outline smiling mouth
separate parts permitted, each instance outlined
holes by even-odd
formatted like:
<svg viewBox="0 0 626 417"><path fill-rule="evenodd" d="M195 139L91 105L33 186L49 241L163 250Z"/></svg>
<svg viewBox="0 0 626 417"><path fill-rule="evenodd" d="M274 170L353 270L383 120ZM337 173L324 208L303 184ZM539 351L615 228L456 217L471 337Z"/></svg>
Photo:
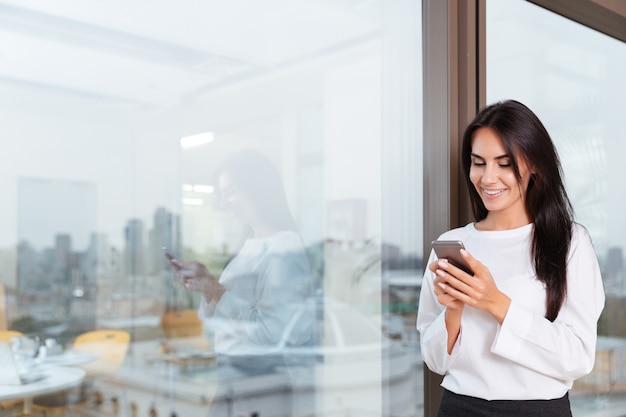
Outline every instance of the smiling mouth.
<svg viewBox="0 0 626 417"><path fill-rule="evenodd" d="M504 189L496 190L490 190L482 189L483 193L488 196L490 197L494 197L499 195L503 193L505 191Z"/></svg>

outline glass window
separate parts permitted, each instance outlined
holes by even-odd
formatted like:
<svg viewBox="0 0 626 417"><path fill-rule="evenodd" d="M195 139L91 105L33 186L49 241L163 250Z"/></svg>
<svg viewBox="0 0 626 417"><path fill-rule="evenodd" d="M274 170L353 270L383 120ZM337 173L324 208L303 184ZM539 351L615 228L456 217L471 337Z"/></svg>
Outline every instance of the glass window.
<svg viewBox="0 0 626 417"><path fill-rule="evenodd" d="M421 1L411 0L388 2L364 0L299 0L200 2L9 1L0 6L0 113L3 150L0 154L0 207L0 327L38 335L47 352L38 368L46 378L51 366L67 365L85 370L85 383L52 398L35 395L33 407L67 406L85 394L101 393L104 414L120 406L146 416L151 409L162 415L278 416L315 415L415 415L421 413L422 366L415 327L416 304L422 270L421 127ZM181 261L168 261L164 248Z"/></svg>
<svg viewBox="0 0 626 417"><path fill-rule="evenodd" d="M622 119L625 110L623 98L626 94L622 68L626 65L626 44L540 8L525 1L496 2L490 0L487 5L487 103L513 97L531 107L544 123L556 144L562 161L567 188L575 210L576 220L586 226L590 232L602 270L607 297L606 306L599 323L595 369L591 373L575 382L571 395L574 416L592 416L603 410L605 415L617 415L623 412L626 387L626 333L624 319L626 279L623 258L626 219L623 215L623 187L621 167L626 129Z"/></svg>

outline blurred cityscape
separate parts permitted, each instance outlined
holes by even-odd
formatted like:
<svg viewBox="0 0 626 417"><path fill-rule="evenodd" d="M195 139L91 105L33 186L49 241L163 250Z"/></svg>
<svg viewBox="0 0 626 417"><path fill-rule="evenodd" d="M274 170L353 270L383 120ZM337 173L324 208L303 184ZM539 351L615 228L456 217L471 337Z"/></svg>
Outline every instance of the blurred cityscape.
<svg viewBox="0 0 626 417"><path fill-rule="evenodd" d="M137 331L155 325L155 318L172 309L192 309L197 307L197 299L177 286L177 280L165 259L162 248L166 246L184 257L202 260L217 276L231 255L228 244L202 254L182 245L180 216L160 206L154 211L151 226L141 219L129 219L123 227L123 248L114 246L106 234L92 233L85 249L75 248L71 234L59 233L51 237L52 246L38 249L25 240L19 242L16 249L0 249L0 281L5 287L5 320L8 326L27 332L39 332L64 339L114 321L121 326ZM406 254L398 247L371 240L353 246L333 239L333 241L312 243L307 247L316 287L322 289L324 279L334 281L325 288L337 298L349 298L366 310L367 299L355 301L354 286L369 287L362 291L372 297L372 303L382 292L384 313L399 316L388 320L384 329L398 337L416 340L414 324L422 272L422 259L416 255Z"/></svg>
<svg viewBox="0 0 626 417"><path fill-rule="evenodd" d="M180 248L180 217L164 208L159 208L154 211L151 229L147 230L144 221L137 219L130 219L124 227L124 247L118 248L109 243L109 236L92 232L87 248L83 250L75 249L70 234L58 234L53 237L53 246L38 250L27 241L22 241L16 246L15 261L11 261L11 251L0 252L3 268L1 272L6 289L7 322L14 328L40 331L44 329L53 334L75 334L96 328L96 319L135 318L144 315L159 314L170 305L176 305L179 292L174 284L175 279L163 255L162 247L166 246L177 252Z"/></svg>

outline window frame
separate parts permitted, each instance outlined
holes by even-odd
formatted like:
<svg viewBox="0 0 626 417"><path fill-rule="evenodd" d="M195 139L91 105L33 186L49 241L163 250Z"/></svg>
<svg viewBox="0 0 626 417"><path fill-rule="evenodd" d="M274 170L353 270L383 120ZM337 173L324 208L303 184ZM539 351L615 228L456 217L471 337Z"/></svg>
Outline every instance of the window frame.
<svg viewBox="0 0 626 417"><path fill-rule="evenodd" d="M486 103L486 0L422 0L423 84L423 167L424 171L423 180L423 231L423 259L428 259L431 241L446 230L463 225L472 220L472 214L460 167L460 148L463 129ZM531 3L626 43L626 5L604 0L525 0ZM442 377L433 373L424 364L424 417L436 416L442 392L440 385Z"/></svg>

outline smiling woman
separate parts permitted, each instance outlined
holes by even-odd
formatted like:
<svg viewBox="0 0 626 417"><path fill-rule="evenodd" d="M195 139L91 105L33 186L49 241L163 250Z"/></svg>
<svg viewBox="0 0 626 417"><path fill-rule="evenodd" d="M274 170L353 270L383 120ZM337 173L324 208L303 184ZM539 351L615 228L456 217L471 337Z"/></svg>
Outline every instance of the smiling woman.
<svg viewBox="0 0 626 417"><path fill-rule="evenodd" d="M550 136L532 111L518 101L508 100L482 108L463 134L462 163L476 221L444 233L439 239L463 240L467 250L460 251L474 273L469 274L432 254L423 280L417 322L421 336L422 356L430 369L445 376L442 385L445 389L438 416L523 416L534 415L571 416L568 392L574 381L590 372L594 364L598 322L605 298L602 278L591 240L585 228L573 221L570 205L561 176L560 163Z"/></svg>
<svg viewBox="0 0 626 417"><path fill-rule="evenodd" d="M526 211L525 197L531 174L524 159L520 158L516 168L511 161L516 159L514 155L509 155L503 141L495 130L489 127L482 127L475 131L471 141L471 166L469 174L469 179L480 196L485 209L492 214L490 220L494 222L488 226L484 221L477 224L478 228L489 230L508 229L518 227L529 223L529 217Z"/></svg>

